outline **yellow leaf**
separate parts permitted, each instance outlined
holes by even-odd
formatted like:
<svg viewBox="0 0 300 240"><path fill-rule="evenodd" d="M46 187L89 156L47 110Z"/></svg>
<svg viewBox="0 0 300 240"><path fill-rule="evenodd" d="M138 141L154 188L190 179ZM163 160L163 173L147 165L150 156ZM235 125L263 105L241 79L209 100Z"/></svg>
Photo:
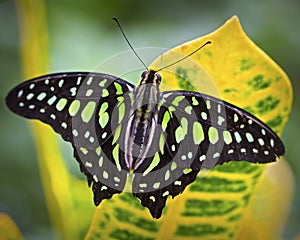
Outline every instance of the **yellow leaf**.
<svg viewBox="0 0 300 240"><path fill-rule="evenodd" d="M47 204L51 221L53 225L61 235L63 239L82 239L90 223L94 208L92 201L92 193L85 182L74 178L67 170L54 133L48 126L39 122L33 122L32 128L36 144L42 181L45 192ZM42 74L48 72L48 40L44 1L40 0L33 1L29 0L17 0L16 3L21 29L21 39L23 43L21 50L21 54L23 66L24 79L28 79Z"/></svg>
<svg viewBox="0 0 300 240"><path fill-rule="evenodd" d="M243 217L242 223L238 235L238 239L248 240L257 239L255 240L273 239L273 240L282 238L282 233L284 229L290 210L295 184L292 171L287 162L283 158L279 161L268 165L258 185L255 193Z"/></svg>
<svg viewBox="0 0 300 240"><path fill-rule="evenodd" d="M180 195L173 199L168 199L167 206L159 220L152 219L150 215L130 193L123 193L103 202L98 208L86 238L91 239L97 238L106 239L196 239L232 239L241 237L245 231L243 223L251 211L248 207L254 200L255 191L258 186L264 190L267 183L261 180L262 173L264 173L265 165L259 165L246 162L232 162L216 167L203 179L199 178ZM249 111L265 122L279 134L281 133L291 110L292 96L291 85L287 76L273 61L248 38L241 28L238 18L234 16L221 27L211 34L186 43L169 51L159 58L150 66L154 69L158 69L162 66L166 66L189 54L208 41L213 41L211 45L206 46L191 57L162 71L162 79L165 89L181 89L197 91L218 97L234 104ZM266 229L254 221L250 223L255 229L262 232ZM266 201L274 202L274 195L266 190L267 197L265 204L271 204ZM290 201L289 196L284 201ZM268 219L268 223L274 219ZM250 217L247 219L256 220Z"/></svg>
<svg viewBox="0 0 300 240"><path fill-rule="evenodd" d="M111 200L106 200L98 207L88 233L86 239L192 239L198 238L205 239L228 239L237 238L247 232L244 227L243 221L249 220L254 221L253 215L249 206L255 201L254 194L258 184L263 188L264 182L261 177L265 167L244 162L237 163L233 162L217 167L203 179L199 178L184 191L184 193L174 199L169 199L162 218L154 220L146 209L128 192L114 196ZM213 33L182 45L165 54L151 65L154 67L164 66L179 59L178 56L185 56L210 39L211 44L184 61L162 71L163 81L166 88L195 90L219 97L251 112L263 120L278 133L281 133L291 110L292 92L289 80L283 71L245 35L236 16L234 17ZM94 207L91 203L91 191L86 186L84 182L74 179L66 169L53 132L42 124L34 124L33 128L36 141L42 178L52 222L62 235L64 239L80 239L85 235L85 230L89 224ZM26 36L26 44L22 49L24 71L26 78L38 75L47 71L47 36L43 1L17 1L23 40ZM252 229L260 229L258 224ZM273 196L271 191L267 196Z"/></svg>
<svg viewBox="0 0 300 240"><path fill-rule="evenodd" d="M21 233L14 221L6 214L4 213L0 213L0 240L22 240L23 238Z"/></svg>
<svg viewBox="0 0 300 240"><path fill-rule="evenodd" d="M162 71L163 84L167 85L168 88L190 90L186 88L196 89L200 92L218 97L235 105L247 110L265 122L278 133L281 134L288 117L291 110L293 96L291 84L287 76L279 66L250 40L244 32L236 15L234 16L221 27L212 33L183 44L169 51L155 61L151 66L156 69L178 60L178 56L185 56L201 46L208 41L212 42L186 60ZM183 84L181 80L184 76L185 80Z"/></svg>

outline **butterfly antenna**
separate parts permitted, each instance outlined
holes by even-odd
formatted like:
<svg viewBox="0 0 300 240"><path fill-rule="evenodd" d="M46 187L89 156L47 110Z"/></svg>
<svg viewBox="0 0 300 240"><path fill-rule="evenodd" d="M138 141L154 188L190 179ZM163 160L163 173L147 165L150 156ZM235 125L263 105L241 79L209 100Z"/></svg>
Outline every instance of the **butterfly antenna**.
<svg viewBox="0 0 300 240"><path fill-rule="evenodd" d="M207 45L213 43L210 41L208 41L201 46L195 50L184 57L170 64L163 67L158 70L157 71L157 72L162 71L162 70L174 65L184 60L194 54Z"/></svg>
<svg viewBox="0 0 300 240"><path fill-rule="evenodd" d="M115 21L119 28L121 32L127 43L136 56L146 69L147 71L148 69L148 67L146 65L139 56L129 41L122 28L117 18L115 17L111 18Z"/></svg>

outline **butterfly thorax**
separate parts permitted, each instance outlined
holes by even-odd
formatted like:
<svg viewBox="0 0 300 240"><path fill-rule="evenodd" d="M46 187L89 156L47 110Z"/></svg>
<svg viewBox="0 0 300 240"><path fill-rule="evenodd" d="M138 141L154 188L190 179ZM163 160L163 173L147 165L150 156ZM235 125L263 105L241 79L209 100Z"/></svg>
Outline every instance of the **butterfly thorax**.
<svg viewBox="0 0 300 240"><path fill-rule="evenodd" d="M155 71L152 70L143 72L141 80L139 86L135 90L134 97L134 101L131 110L129 120L126 127L125 142L126 148L127 162L130 169L136 169L147 156L152 153L149 152L154 135L156 123L157 123L158 104L160 100L160 95L159 86L161 78Z"/></svg>

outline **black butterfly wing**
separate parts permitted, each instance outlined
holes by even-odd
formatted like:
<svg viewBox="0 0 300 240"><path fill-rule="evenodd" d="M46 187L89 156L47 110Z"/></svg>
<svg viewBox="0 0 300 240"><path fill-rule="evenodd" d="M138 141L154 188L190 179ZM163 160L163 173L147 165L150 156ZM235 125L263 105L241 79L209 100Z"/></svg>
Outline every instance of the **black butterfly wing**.
<svg viewBox="0 0 300 240"><path fill-rule="evenodd" d="M174 197L183 191L188 185L194 181L200 169L205 168L209 169L224 162L246 160L246 161L263 163L275 161L276 157L284 154L284 147L278 136L262 122L254 116L231 104L210 96L198 93L186 91L163 92L161 107L160 105L154 142L154 147L157 151L153 158L147 161L138 168L133 183L133 194L140 199L143 206L147 207L154 218L159 218L165 205L166 200L169 195ZM153 165L150 172L149 171L149 166Z"/></svg>
<svg viewBox="0 0 300 240"><path fill-rule="evenodd" d="M7 106L14 112L24 117L32 119L37 119L49 125L67 141L71 142L74 149L74 155L79 163L81 170L87 177L89 184L93 183L94 201L97 206L104 199L109 198L114 194L122 191L126 180L126 175L124 171L120 172L117 168L109 145L113 138L115 129L111 127L110 121L111 121L109 109L114 109L125 100L118 98L128 92L133 91L134 86L123 80L109 75L98 73L75 72L73 73L60 73L47 75L40 77L21 83L10 92L6 98ZM106 141L99 142L96 130L97 126L106 122L105 131L107 132ZM124 102L126 109L130 102ZM103 109L103 104L107 105L105 112ZM116 174L114 177L110 173ZM103 116L100 116L100 111Z"/></svg>
<svg viewBox="0 0 300 240"><path fill-rule="evenodd" d="M255 163L268 163L276 160L276 157L283 155L285 151L283 143L277 135L269 127L256 117L242 109L229 103L213 97L203 94L186 91L176 91L169 95L167 92L164 94L168 96L166 100L172 107L176 101L184 96L184 100L180 100L177 111L185 112L187 118L189 117L190 124L198 126L193 130L194 143L199 143L201 151L199 153L203 160L203 167L210 168L217 164L222 164L229 161L236 161L243 160ZM208 158L218 159L216 163L214 159L210 162L208 161L212 159L204 159L203 153Z"/></svg>

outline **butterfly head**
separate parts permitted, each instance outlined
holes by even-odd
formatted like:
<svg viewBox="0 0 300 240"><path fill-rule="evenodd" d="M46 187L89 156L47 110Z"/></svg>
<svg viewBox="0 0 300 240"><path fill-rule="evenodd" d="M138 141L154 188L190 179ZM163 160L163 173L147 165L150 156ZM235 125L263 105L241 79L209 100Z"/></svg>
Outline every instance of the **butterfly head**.
<svg viewBox="0 0 300 240"><path fill-rule="evenodd" d="M143 72L141 76L140 85L147 84L152 84L157 85L157 87L159 86L161 81L161 77L156 71L152 70L147 70Z"/></svg>

